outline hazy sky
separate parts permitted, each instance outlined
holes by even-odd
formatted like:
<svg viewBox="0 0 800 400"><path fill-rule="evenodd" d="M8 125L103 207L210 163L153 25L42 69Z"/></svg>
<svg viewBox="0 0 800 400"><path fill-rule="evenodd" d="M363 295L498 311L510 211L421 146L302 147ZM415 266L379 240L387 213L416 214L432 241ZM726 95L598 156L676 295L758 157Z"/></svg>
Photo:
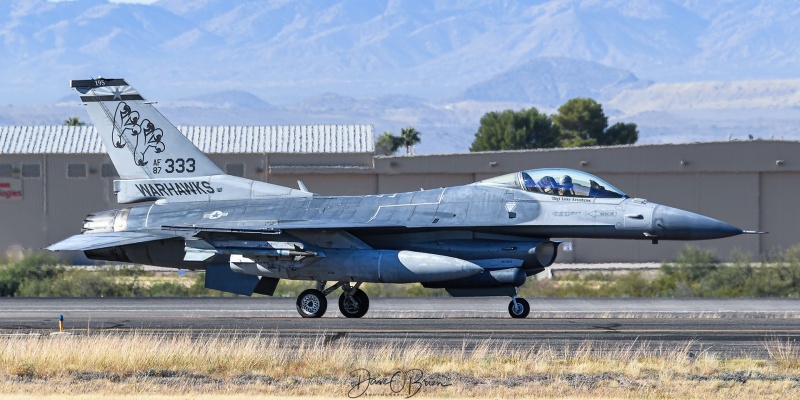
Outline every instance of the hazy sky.
<svg viewBox="0 0 800 400"><path fill-rule="evenodd" d="M146 4L150 4L155 2L159 0L108 0L109 2L116 3L131 3ZM48 0L51 1L55 2L64 1L76 1L74 0Z"/></svg>
<svg viewBox="0 0 800 400"><path fill-rule="evenodd" d="M109 2L116 3L125 3L144 4L150 4L155 2L159 0L108 0ZM77 1L75 0L47 0L52 2L73 1Z"/></svg>

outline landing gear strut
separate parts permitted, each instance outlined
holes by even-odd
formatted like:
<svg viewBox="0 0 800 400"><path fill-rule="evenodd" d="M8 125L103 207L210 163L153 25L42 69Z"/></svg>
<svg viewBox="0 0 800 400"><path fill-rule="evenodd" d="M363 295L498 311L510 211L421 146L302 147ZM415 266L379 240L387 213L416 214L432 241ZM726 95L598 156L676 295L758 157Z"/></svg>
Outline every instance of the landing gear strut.
<svg viewBox="0 0 800 400"><path fill-rule="evenodd" d="M530 311L530 306L528 302L523 298L518 298L515 294L509 304L508 309L509 313L512 318L523 318L527 317Z"/></svg>
<svg viewBox="0 0 800 400"><path fill-rule="evenodd" d="M362 282L358 282L355 286L350 286L350 282L339 282L329 288L325 288L327 281L318 281L316 285L316 289L309 289L302 292L298 297L296 303L298 313L304 318L319 318L323 316L327 309L327 301L326 296L341 287L343 291L339 298L339 308L342 314L348 318L359 318L365 315L369 307L369 299L365 292L359 289Z"/></svg>

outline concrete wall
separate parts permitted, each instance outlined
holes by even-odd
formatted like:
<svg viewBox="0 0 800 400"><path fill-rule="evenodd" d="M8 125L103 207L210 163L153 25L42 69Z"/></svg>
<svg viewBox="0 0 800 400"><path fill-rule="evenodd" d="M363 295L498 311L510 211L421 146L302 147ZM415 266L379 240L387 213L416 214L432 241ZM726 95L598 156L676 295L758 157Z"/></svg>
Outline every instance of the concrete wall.
<svg viewBox="0 0 800 400"><path fill-rule="evenodd" d="M0 159L0 164L12 163L16 169L21 169L23 164L39 164L42 172L40 177L22 177L20 173L15 172L15 177L23 180L23 201L0 201L0 251L15 245L30 249L39 249L80 231L83 219L88 213L118 207L112 189L113 177L102 178L102 164L111 162L107 156L98 154L83 154L79 156L58 154L54 155L3 155ZM67 177L68 164L86 165L86 176L73 178Z"/></svg>
<svg viewBox="0 0 800 400"><path fill-rule="evenodd" d="M385 157L372 158L363 154L294 155L290 154L212 154L211 158L226 171L226 166L239 164L245 177L292 187L301 179L312 192L323 194L356 195L407 191L465 184L519 170L550 167L574 168L598 175L629 195L711 216L745 229L770 231L768 235L752 235L693 243L701 247L714 249L725 258L735 249L758 258L800 244L800 210L795 200L800 181L800 142L754 141L583 149ZM44 174L39 178L23 178L24 200L0 202L0 252L15 244L30 248L40 248L79 231L85 214L118 207L111 191L113 177L102 177L102 165L110 162L107 156L99 154L77 155L1 155L0 164L12 163L18 171L23 163L40 163ZM686 244L679 242L618 241L564 238L572 243L573 252L560 254L560 262L642 262L670 260ZM67 178L67 165L86 163L87 178Z"/></svg>

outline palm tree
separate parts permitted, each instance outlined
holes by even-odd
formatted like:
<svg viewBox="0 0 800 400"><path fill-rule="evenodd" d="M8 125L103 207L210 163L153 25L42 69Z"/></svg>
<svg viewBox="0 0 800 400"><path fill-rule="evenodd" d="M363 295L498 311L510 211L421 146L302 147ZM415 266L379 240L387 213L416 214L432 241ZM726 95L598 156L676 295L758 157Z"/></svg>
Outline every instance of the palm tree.
<svg viewBox="0 0 800 400"><path fill-rule="evenodd" d="M411 146L415 145L421 141L420 137L421 133L411 126L407 126L409 127L401 129L401 133L400 137L402 141L402 143L406 148L406 154L409 155Z"/></svg>
<svg viewBox="0 0 800 400"><path fill-rule="evenodd" d="M79 117L75 116L74 116L64 121L63 125L68 126L86 126L87 124L81 121L80 121Z"/></svg>

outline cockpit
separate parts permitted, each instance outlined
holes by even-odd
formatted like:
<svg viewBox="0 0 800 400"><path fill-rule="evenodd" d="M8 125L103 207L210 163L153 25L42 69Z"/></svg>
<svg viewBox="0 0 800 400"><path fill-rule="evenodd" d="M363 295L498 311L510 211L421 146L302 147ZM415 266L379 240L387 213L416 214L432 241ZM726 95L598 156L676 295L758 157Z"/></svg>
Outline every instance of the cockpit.
<svg viewBox="0 0 800 400"><path fill-rule="evenodd" d="M478 183L521 189L531 192L557 196L604 198L628 198L624 193L605 181L593 175L580 171L569 169L552 168L550 169L533 169L505 175L481 181Z"/></svg>

